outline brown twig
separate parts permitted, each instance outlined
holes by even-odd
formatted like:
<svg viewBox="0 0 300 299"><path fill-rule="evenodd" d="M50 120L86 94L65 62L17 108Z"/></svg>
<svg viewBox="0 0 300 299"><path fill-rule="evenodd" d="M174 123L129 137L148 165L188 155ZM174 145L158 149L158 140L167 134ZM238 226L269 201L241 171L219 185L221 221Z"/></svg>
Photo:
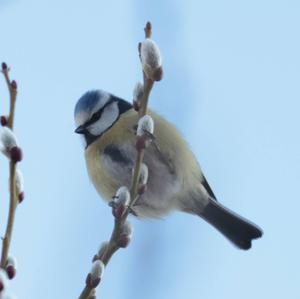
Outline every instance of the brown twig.
<svg viewBox="0 0 300 299"><path fill-rule="evenodd" d="M10 196L9 213L6 227L5 234L3 238L1 258L0 267L5 268L6 266L12 235L13 228L15 216L15 213L17 205L16 182L16 162L10 159L9 168L9 176L10 192ZM17 93L17 86L15 81L11 81L9 77L9 68L2 68L2 72L8 87L10 98L10 111L7 126L11 129L13 129L14 121L15 105Z"/></svg>
<svg viewBox="0 0 300 299"><path fill-rule="evenodd" d="M9 251L11 240L14 222L16 208L17 206L17 200L15 184L16 169L16 165L14 161L10 161L10 180L9 178L10 184L10 197L9 212L6 229L4 239L3 237L3 242L1 258L1 265L0 263L1 268L5 269Z"/></svg>
<svg viewBox="0 0 300 299"><path fill-rule="evenodd" d="M145 34L145 38L151 38L152 34L152 26L150 22L147 22L145 27L144 30Z"/></svg>
<svg viewBox="0 0 300 299"><path fill-rule="evenodd" d="M106 266L113 255L120 247L118 243L119 238L122 232L122 229L132 208L138 199L138 186L140 174L141 167L144 157L145 149L137 150L137 155L136 157L131 188L130 191L130 197L131 199L128 207L120 218L115 218L114 228L109 241L104 252L102 256L98 257L104 264ZM139 115L140 118L147 114L148 102L150 93L154 84L153 80L147 78L143 71L144 87L143 97L140 104ZM79 299L86 299L90 298L93 289L87 283L81 294ZM149 21L144 29L146 38L150 38L152 34L152 27ZM140 43L139 45L139 55L140 53Z"/></svg>

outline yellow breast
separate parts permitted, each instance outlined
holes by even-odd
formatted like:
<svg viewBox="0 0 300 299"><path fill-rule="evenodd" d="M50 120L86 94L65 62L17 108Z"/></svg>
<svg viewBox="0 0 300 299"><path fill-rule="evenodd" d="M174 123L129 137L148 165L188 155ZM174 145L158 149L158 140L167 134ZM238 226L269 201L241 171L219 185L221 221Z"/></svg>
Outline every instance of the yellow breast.
<svg viewBox="0 0 300 299"><path fill-rule="evenodd" d="M101 156L106 146L112 144L117 146L127 142L135 143L134 128L139 120L136 111L130 110L120 116L119 120L97 140L88 147L85 152L85 156L89 175L95 187L105 200L109 201L119 186L119 178L112 177L106 172ZM181 193L191 188L201 180L202 176L200 168L193 154L184 140L175 127L160 116L150 110L149 112L154 121L154 133L158 147L165 158L169 160L178 179L181 183Z"/></svg>

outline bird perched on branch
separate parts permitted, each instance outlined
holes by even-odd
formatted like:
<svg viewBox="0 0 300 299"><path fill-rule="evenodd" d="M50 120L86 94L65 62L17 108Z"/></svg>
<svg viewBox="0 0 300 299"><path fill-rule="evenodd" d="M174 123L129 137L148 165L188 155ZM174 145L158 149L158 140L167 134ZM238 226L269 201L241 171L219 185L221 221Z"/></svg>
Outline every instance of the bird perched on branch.
<svg viewBox="0 0 300 299"><path fill-rule="evenodd" d="M259 227L228 209L218 202L213 192L205 178L195 157L181 135L172 124L150 110L149 115L153 118L155 126L155 141L145 150L144 162L148 167L148 175L147 190L140 197L132 208L134 214L140 217L158 217L174 210L178 210L199 216L212 225L239 248L246 250L251 247L251 241L262 236L262 231ZM99 193L106 201L110 201L118 188L122 186L130 187L133 169L137 152L135 143L136 139L134 132L139 116L130 103L111 94L100 90L86 92L78 101L75 108L76 132L84 137L86 162L89 175L95 187Z"/></svg>

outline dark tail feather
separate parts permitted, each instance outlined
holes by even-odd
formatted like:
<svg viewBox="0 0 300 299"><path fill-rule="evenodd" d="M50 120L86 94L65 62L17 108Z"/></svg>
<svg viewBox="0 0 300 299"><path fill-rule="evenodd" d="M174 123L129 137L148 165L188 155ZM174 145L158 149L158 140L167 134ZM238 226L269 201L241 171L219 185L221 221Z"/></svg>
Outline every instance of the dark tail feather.
<svg viewBox="0 0 300 299"><path fill-rule="evenodd" d="M200 216L215 227L219 231L239 248L242 249L247 250L251 248L251 243L252 239L260 238L262 235L262 231L259 227L247 220L231 211L223 206L218 202L214 200L211 200L201 213Z"/></svg>

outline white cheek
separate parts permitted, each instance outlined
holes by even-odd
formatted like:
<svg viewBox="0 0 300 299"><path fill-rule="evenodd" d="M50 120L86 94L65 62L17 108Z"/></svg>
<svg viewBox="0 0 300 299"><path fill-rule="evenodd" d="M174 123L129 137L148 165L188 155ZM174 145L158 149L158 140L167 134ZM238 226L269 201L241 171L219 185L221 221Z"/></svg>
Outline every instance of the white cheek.
<svg viewBox="0 0 300 299"><path fill-rule="evenodd" d="M97 136L101 135L101 134L111 126L115 122L119 115L118 105L117 102L113 102L113 103L106 107L103 112L100 119L96 122L87 128L92 135Z"/></svg>

